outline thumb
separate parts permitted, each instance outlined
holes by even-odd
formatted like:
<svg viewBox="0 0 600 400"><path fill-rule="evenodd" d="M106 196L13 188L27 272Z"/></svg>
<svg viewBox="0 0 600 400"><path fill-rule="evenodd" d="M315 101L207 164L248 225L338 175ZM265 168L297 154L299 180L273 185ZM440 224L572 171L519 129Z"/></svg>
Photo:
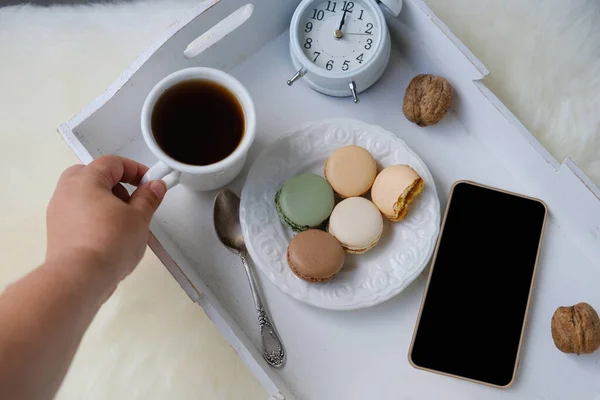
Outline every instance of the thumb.
<svg viewBox="0 0 600 400"><path fill-rule="evenodd" d="M137 188L131 196L128 203L140 212L149 221L150 221L154 213L161 203L167 190L165 183L160 180L156 180L144 184Z"/></svg>

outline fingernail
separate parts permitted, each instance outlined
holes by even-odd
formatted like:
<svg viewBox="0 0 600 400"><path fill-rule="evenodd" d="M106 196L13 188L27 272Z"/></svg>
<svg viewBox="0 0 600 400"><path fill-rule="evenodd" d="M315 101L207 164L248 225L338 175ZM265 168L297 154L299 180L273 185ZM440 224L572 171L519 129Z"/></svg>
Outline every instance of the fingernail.
<svg viewBox="0 0 600 400"><path fill-rule="evenodd" d="M150 190L160 199L162 199L167 191L166 184L161 180L150 181L149 186Z"/></svg>

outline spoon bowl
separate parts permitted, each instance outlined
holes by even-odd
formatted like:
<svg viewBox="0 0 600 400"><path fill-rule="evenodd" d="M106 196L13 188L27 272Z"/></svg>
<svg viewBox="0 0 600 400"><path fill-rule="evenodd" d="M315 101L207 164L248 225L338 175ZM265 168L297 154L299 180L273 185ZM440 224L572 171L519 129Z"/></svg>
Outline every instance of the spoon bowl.
<svg viewBox="0 0 600 400"><path fill-rule="evenodd" d="M214 202L214 227L218 238L224 246L239 254L246 251L243 235L239 218L239 213L240 199L236 194L231 191L226 189L218 192Z"/></svg>

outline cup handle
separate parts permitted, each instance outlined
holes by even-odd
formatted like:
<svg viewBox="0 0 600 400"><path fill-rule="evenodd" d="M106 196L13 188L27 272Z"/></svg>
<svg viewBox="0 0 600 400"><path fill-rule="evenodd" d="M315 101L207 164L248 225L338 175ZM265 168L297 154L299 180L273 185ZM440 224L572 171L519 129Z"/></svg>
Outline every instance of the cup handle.
<svg viewBox="0 0 600 400"><path fill-rule="evenodd" d="M167 190L172 188L178 184L180 180L181 172L175 170L167 165L161 161L159 161L154 165L145 173L140 182L140 185L148 182L154 180L161 180L166 184Z"/></svg>

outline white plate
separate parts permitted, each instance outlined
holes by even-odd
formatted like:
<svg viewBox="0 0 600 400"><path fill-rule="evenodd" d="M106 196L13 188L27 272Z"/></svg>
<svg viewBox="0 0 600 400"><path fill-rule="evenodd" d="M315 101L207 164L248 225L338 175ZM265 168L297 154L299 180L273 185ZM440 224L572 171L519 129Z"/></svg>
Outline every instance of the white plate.
<svg viewBox="0 0 600 400"><path fill-rule="evenodd" d="M425 267L433 252L440 226L440 205L433 179L425 164L401 139L380 127L349 119L333 119L308 123L293 130L290 135L280 139L262 153L251 168L242 192L240 214L244 237L250 255L257 267L282 291L299 300L320 308L339 310L357 309L372 306L387 300L399 293L413 281ZM294 234L281 223L274 204L275 193L287 178L306 172L313 172L322 176L325 161L338 148L352 143L368 149L377 161L380 168L397 164L409 164L425 180L425 188L409 209L407 219L397 223L385 222L383 236L377 247L362 255L347 255L344 267L334 279L327 283L308 283L295 276L288 268L286 254L288 244Z"/></svg>

